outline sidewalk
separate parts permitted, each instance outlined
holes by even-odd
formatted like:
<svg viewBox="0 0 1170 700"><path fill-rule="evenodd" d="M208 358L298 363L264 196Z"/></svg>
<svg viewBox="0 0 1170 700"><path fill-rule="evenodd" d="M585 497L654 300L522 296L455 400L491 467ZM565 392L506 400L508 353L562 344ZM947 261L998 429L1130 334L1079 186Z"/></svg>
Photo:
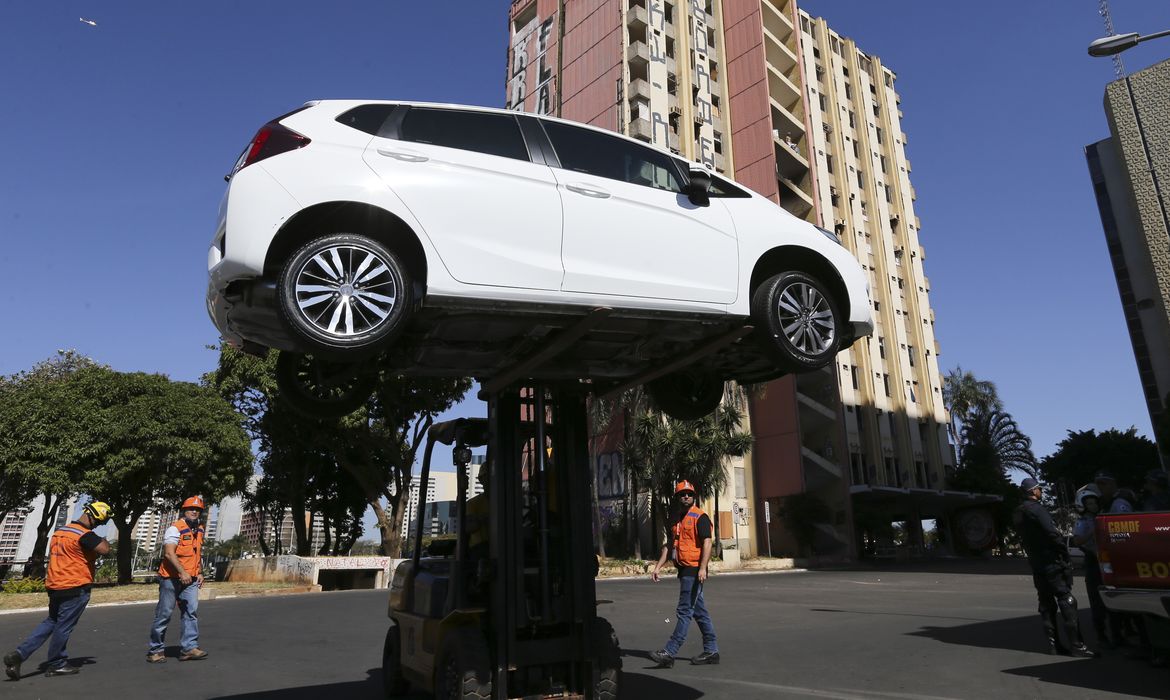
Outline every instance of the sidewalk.
<svg viewBox="0 0 1170 700"><path fill-rule="evenodd" d="M298 583L250 583L206 582L200 592L200 600L268 595L278 595L309 592L320 589L316 586L308 586ZM158 585L152 584L129 584L121 586L94 586L89 607L156 603L158 599ZM48 610L48 593L0 594L0 615L15 613Z"/></svg>
<svg viewBox="0 0 1170 700"><path fill-rule="evenodd" d="M735 563L715 559L710 562L709 568L711 575L787 571L803 571L796 567L793 559L782 558L756 557ZM610 579L633 578L648 576L657 560L619 560L615 559L602 561L599 566L598 579ZM667 563L660 572L663 577L676 576L676 571L672 563Z"/></svg>

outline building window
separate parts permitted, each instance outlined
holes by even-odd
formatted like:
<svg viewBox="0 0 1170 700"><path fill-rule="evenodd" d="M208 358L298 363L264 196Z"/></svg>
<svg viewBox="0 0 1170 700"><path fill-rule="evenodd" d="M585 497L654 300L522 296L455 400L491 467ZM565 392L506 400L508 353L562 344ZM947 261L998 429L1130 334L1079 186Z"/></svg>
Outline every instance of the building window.
<svg viewBox="0 0 1170 700"><path fill-rule="evenodd" d="M858 168L857 173L857 182L859 188L864 188L865 185L864 180L864 171Z"/></svg>
<svg viewBox="0 0 1170 700"><path fill-rule="evenodd" d="M846 83L844 92L846 99L852 99L852 92L851 85L847 84Z"/></svg>
<svg viewBox="0 0 1170 700"><path fill-rule="evenodd" d="M912 345L907 347L909 363L910 367L915 367L916 362L915 359L915 349Z"/></svg>
<svg viewBox="0 0 1170 700"><path fill-rule="evenodd" d="M823 93L818 96L820 108L823 111L827 111L827 98Z"/></svg>
<svg viewBox="0 0 1170 700"><path fill-rule="evenodd" d="M879 156L880 166L882 172L885 173L887 172L886 164L886 160L885 156Z"/></svg>
<svg viewBox="0 0 1170 700"><path fill-rule="evenodd" d="M855 119L855 115L853 111L848 111L848 123L851 128L855 128L856 121Z"/></svg>
<svg viewBox="0 0 1170 700"><path fill-rule="evenodd" d="M879 350L879 354L882 359L886 358L885 346L884 341L884 337L879 336L878 340Z"/></svg>
<svg viewBox="0 0 1170 700"><path fill-rule="evenodd" d="M889 397L891 396L890 387L889 374L883 374L883 384L885 396Z"/></svg>
<svg viewBox="0 0 1170 700"><path fill-rule="evenodd" d="M859 374L857 366L850 366L850 372L851 376L852 386L854 390L859 390Z"/></svg>
<svg viewBox="0 0 1170 700"><path fill-rule="evenodd" d="M827 171L831 174L834 172L833 157L832 155L826 155L826 165Z"/></svg>
<svg viewBox="0 0 1170 700"><path fill-rule="evenodd" d="M883 131L881 127L876 127L876 139L878 144L883 144Z"/></svg>
<svg viewBox="0 0 1170 700"><path fill-rule="evenodd" d="M856 158L860 158L859 145L857 141L853 141L852 144L853 151Z"/></svg>
<svg viewBox="0 0 1170 700"><path fill-rule="evenodd" d="M887 202L892 202L891 195L891 189L889 185L884 185L885 198Z"/></svg>

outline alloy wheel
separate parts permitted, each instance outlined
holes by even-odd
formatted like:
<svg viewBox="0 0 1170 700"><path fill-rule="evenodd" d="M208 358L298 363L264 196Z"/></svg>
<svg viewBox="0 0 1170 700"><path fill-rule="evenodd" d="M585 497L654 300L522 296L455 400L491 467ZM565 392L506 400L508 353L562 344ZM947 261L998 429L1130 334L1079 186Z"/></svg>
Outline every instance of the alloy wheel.
<svg viewBox="0 0 1170 700"><path fill-rule="evenodd" d="M833 345L836 333L832 310L828 300L817 288L807 282L795 281L788 285L776 295L777 315L784 335L794 348L807 355L814 356L822 354Z"/></svg>
<svg viewBox="0 0 1170 700"><path fill-rule="evenodd" d="M321 250L302 264L295 277L295 303L305 321L321 333L332 337L345 338L367 334L381 326L392 313L399 302L399 293L397 281L386 261L375 252L359 245L339 244Z"/></svg>

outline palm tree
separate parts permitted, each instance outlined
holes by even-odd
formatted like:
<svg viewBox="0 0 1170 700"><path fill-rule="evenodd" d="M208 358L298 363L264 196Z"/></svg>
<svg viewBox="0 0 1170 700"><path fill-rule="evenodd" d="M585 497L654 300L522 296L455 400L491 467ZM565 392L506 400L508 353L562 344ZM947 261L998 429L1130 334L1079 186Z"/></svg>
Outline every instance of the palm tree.
<svg viewBox="0 0 1170 700"><path fill-rule="evenodd" d="M993 382L979 379L970 371L963 371L960 365L955 367L944 376L943 397L944 403L949 413L948 431L954 444L960 445L960 426L966 427L974 414L981 412L1002 411L1003 405L997 394L997 389Z"/></svg>

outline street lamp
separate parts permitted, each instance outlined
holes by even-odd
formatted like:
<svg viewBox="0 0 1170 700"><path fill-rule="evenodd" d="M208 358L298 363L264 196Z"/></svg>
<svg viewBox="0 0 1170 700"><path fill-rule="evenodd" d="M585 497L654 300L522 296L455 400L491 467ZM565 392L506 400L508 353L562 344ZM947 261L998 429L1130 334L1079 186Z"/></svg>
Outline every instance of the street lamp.
<svg viewBox="0 0 1170 700"><path fill-rule="evenodd" d="M1140 43L1148 40L1166 36L1170 36L1170 30L1163 31L1143 36L1135 32L1111 35L1094 40L1088 47L1089 56L1100 57L1114 55L1133 47Z"/></svg>

